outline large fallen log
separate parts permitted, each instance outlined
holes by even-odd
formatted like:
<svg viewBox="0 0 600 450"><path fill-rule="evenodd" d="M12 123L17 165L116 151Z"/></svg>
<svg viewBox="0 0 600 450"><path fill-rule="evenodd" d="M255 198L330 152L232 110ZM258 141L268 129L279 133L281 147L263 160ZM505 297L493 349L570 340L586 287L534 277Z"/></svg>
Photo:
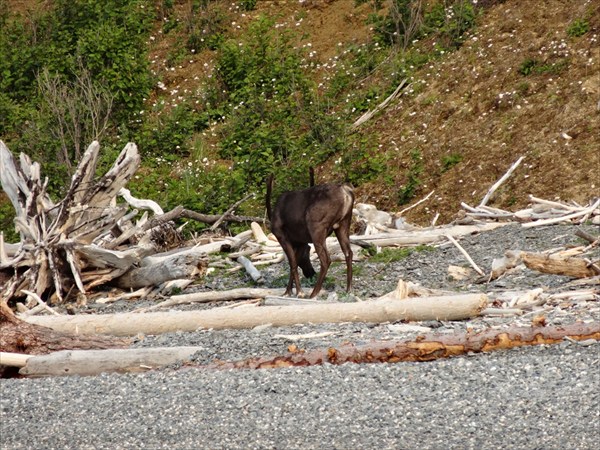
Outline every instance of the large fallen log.
<svg viewBox="0 0 600 450"><path fill-rule="evenodd" d="M131 288L135 289L146 286L157 285L170 280L192 278L205 274L208 262L205 254L175 254L161 262L129 270L129 271L115 280L115 284L120 287L126 289Z"/></svg>
<svg viewBox="0 0 600 450"><path fill-rule="evenodd" d="M357 322L380 323L389 321L462 320L476 316L487 306L488 300L486 294L466 294L451 296L414 298L403 300L378 300L354 303L330 303L314 305L249 307L242 310L229 310L217 309L201 311L178 311L140 314L132 313L99 315L53 316L27 317L23 319L30 323L46 326L55 330L84 334L106 334L118 336L131 336L140 333L152 335L176 331L194 331L198 329L251 328L261 325L285 326L301 323L326 323Z"/></svg>
<svg viewBox="0 0 600 450"><path fill-rule="evenodd" d="M429 361L442 358L463 355L468 353L487 352L531 345L553 344L561 342L566 338L578 341L589 340L600 340L600 321L589 324L578 323L562 326L540 327L516 327L504 330L491 329L478 333L436 334L419 336L416 340L400 341L386 341L357 346L350 345L322 350L304 351L297 351L272 358L253 358L235 362L219 362L202 367L222 369L257 369L317 365L323 364L366 363L386 362L393 363L405 361Z"/></svg>
<svg viewBox="0 0 600 450"><path fill-rule="evenodd" d="M125 347L130 341L122 339L117 339L111 336L93 336L74 334L53 330L49 328L28 323L16 317L4 301L0 301L0 352L11 353L41 354L68 349L100 349Z"/></svg>

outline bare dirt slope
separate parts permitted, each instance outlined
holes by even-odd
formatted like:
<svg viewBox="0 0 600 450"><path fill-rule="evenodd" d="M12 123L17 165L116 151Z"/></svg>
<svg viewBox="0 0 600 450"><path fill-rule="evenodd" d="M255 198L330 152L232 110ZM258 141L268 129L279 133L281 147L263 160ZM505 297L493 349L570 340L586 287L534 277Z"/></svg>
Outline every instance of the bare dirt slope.
<svg viewBox="0 0 600 450"><path fill-rule="evenodd" d="M376 137L379 142L373 143L386 163L387 173L379 179L358 187L358 201L374 203L381 209L397 211L403 208L398 202L398 192L412 177L417 186L412 202L435 190L431 199L406 214L410 222L427 223L440 212L440 223L450 221L460 209L460 202L478 203L492 184L521 156L525 157L524 163L496 195L493 205L514 210L527 204L529 194L551 199L572 200L583 203L599 193L600 150L600 6L591 0L524 0L486 2L485 13L460 49L430 63L416 74L404 94L382 113L367 123L360 132ZM258 1L254 11L246 12L230 6L229 11L236 18L235 27L243 28L253 17L263 14L278 17L278 26L295 29L322 63L330 62L344 45L368 41L372 33L365 19L372 10L369 3L357 6L354 0ZM174 68L160 67L171 44L167 36L157 38L152 58L168 89L193 92L194 79L202 78L210 64L210 54L195 55ZM589 30L581 36L570 36L568 31L573 22L583 19L589 24ZM414 154L420 155L421 168L415 166ZM325 178L330 171L324 166L319 173Z"/></svg>
<svg viewBox="0 0 600 450"><path fill-rule="evenodd" d="M477 203L491 186L519 156L525 156L524 163L498 193L495 204L507 208L526 205L529 193L546 198L587 202L590 197L598 195L600 180L600 48L599 41L600 7L596 5L589 32L578 38L568 38L567 27L593 2L585 1L506 1L490 8L477 28L461 49L430 65L419 76L425 86L418 95L401 99L370 125L381 131L383 148L397 150L391 165L407 167L406 153L415 147L421 150L425 169L421 175L423 195L435 188L435 198L411 213L415 219L426 221L438 211L446 221L458 210L460 201ZM394 187L373 186L372 190L381 204L393 209ZM461 157L461 162L443 173L442 167L443 157L455 154ZM538 69L526 76L518 71L529 61L535 61ZM397 170L396 180L399 185L405 182L403 171ZM370 188L358 191L365 198Z"/></svg>

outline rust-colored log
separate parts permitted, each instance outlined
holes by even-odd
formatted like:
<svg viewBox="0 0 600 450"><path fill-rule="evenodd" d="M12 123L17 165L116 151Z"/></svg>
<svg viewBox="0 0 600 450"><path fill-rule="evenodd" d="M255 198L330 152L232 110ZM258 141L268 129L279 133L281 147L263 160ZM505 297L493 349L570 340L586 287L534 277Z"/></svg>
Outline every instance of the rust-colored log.
<svg viewBox="0 0 600 450"><path fill-rule="evenodd" d="M530 345L553 344L558 343L567 337L575 340L600 339L600 321L588 324L578 323L562 326L536 327L517 327L506 330L491 329L477 333L467 332L453 335L439 334L424 335L409 341L379 341L359 346L347 345L337 348L329 348L324 350L304 351L295 348L289 354L270 358L255 358L232 362L221 362L208 365L207 368L230 369L254 369L317 365L325 363L331 364L418 361L429 361L441 358L463 355L469 352L486 352Z"/></svg>

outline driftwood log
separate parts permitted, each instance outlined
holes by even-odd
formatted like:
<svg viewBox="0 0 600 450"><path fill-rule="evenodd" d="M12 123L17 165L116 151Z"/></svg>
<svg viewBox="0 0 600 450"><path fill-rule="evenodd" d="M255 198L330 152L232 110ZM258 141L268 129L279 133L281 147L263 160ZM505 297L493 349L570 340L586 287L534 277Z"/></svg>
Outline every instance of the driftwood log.
<svg viewBox="0 0 600 450"><path fill-rule="evenodd" d="M552 255L528 252L521 252L520 256L525 265L530 269L545 273L568 276L576 278L582 278L591 277L600 274L600 269L583 258L571 257L565 257L558 255Z"/></svg>
<svg viewBox="0 0 600 450"><path fill-rule="evenodd" d="M412 298L401 300L391 300L385 299L354 303L330 303L295 306L270 306L247 308L240 310L218 309L199 311L174 311L162 313L135 313L92 315L25 317L27 322L66 332L85 334L107 334L117 336L132 336L140 333L152 335L176 331L194 331L198 329L251 328L262 325L285 326L301 323L325 323L358 322L380 323L390 321L406 320L410 321L433 320L461 320L476 316L486 307L488 300L486 294L464 294L451 296Z"/></svg>
<svg viewBox="0 0 600 450"><path fill-rule="evenodd" d="M95 375L105 372L142 372L184 361L196 352L203 348L190 346L190 347L156 348L126 349L67 351L56 352L48 355L36 356L27 358L19 371L20 375L37 377L42 376L87 375ZM12 355L6 355L6 361Z"/></svg>
<svg viewBox="0 0 600 450"><path fill-rule="evenodd" d="M600 340L600 321L589 324L577 323L572 325L545 327L514 327L506 330L490 329L480 333L464 333L449 335L445 334L423 335L414 340L396 342L386 341L357 346L349 345L338 348L308 351L296 350L285 355L272 358L255 358L234 362L224 362L216 363L203 367L223 369L257 369L330 364L388 362L392 363L404 361L429 361L441 358L463 355L472 352L487 352L530 345L553 344L569 339L580 341L587 340Z"/></svg>
<svg viewBox="0 0 600 450"><path fill-rule="evenodd" d="M0 302L0 353L25 353L31 355L40 355L67 349L102 349L126 347L130 341L109 336L91 336L77 335L67 332L56 331L46 327L30 324L17 318L4 302ZM16 375L15 371L5 365L7 362L5 357L0 362L0 377Z"/></svg>

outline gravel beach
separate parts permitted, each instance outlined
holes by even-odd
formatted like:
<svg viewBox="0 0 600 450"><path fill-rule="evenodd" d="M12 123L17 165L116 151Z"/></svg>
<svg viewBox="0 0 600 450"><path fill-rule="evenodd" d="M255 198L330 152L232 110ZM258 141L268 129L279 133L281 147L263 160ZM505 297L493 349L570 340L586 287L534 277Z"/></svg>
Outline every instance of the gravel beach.
<svg viewBox="0 0 600 450"><path fill-rule="evenodd" d="M320 366L286 369L220 371L185 367L170 367L141 374L104 374L99 376L0 380L0 449L299 449L495 449L593 449L600 440L600 344L588 341L580 343L566 341L558 345L530 347L421 363ZM197 364L283 354L292 341L303 350L385 339L411 339L415 334L393 324L347 324L303 325L281 328L265 327L255 330L211 330L140 337L133 345L146 347L193 345L203 348L192 358ZM357 262L354 295L364 300L393 290L399 277L430 288L454 291L485 291L493 298L495 292L542 287L549 293L579 288L569 278L542 274L521 268L491 283L448 280L447 265L468 265L455 247L448 246L414 253L408 258L388 263ZM573 233L577 227L565 225L527 229L512 225L488 232L463 238L461 244L478 264L488 270L493 260L514 249L537 251L583 244ZM600 321L600 307L596 301L567 301L540 309L549 325ZM443 333L473 329L530 325L532 316L484 317L459 322L412 323ZM208 278L197 289L231 288L246 282L241 274L229 280ZM288 267L283 263L264 270L267 285L279 282ZM343 291L344 280L343 268L334 268L327 290ZM121 303L97 311L112 312L135 309L145 302ZM293 336L319 332L318 338L294 340ZM588 232L598 234L598 227L586 226ZM339 296L342 301L352 301L352 297Z"/></svg>

